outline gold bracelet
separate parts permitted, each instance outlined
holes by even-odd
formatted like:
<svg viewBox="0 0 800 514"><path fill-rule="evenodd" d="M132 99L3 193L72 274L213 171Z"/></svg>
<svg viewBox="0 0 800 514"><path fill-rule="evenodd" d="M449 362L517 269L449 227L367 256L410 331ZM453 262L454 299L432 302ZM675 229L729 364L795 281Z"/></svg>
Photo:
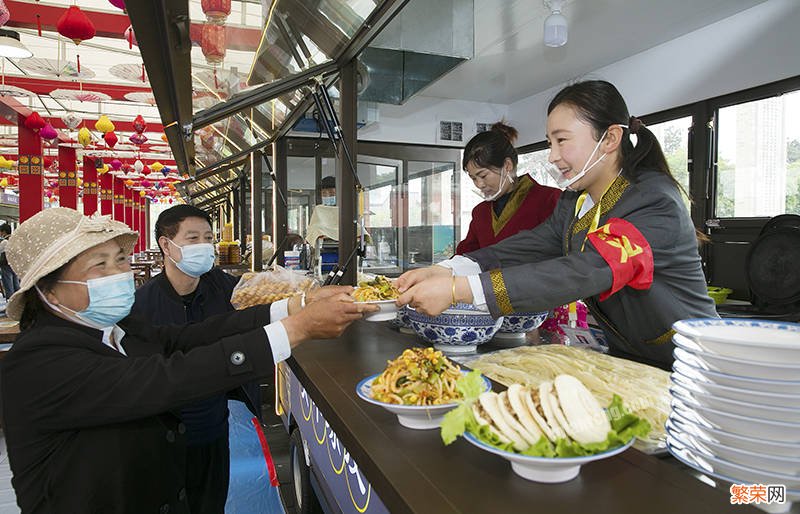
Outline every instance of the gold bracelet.
<svg viewBox="0 0 800 514"><path fill-rule="evenodd" d="M455 306L456 304L456 277L454 274L452 277L452 299L451 306Z"/></svg>

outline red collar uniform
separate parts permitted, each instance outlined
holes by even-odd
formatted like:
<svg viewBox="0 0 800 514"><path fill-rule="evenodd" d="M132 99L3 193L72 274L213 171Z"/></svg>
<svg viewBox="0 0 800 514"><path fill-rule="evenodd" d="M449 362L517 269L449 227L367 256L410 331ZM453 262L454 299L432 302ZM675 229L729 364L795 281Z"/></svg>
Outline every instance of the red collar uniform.
<svg viewBox="0 0 800 514"><path fill-rule="evenodd" d="M480 249L494 244L523 230L531 229L537 226L550 216L554 209L561 193L559 189L541 185L528 175L524 175L519 178L518 183L500 214L496 214L493 208L494 202L486 201L480 203L472 210L472 218L466 238L457 245L456 254L460 255Z"/></svg>

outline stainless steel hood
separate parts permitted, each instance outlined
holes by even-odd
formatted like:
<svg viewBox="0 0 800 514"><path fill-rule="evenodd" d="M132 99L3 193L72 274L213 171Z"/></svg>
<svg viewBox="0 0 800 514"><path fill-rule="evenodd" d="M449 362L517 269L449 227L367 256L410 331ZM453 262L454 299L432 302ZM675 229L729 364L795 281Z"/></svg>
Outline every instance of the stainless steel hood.
<svg viewBox="0 0 800 514"><path fill-rule="evenodd" d="M414 95L464 61L472 58L474 53L474 9L473 0L411 0L399 15L395 17L361 54L359 71L362 85L358 100L363 101L396 104L402 104Z"/></svg>

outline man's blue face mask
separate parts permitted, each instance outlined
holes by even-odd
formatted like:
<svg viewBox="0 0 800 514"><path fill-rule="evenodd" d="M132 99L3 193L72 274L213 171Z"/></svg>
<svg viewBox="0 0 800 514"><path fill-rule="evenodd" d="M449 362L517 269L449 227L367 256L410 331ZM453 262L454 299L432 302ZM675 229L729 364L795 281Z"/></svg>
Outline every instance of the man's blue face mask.
<svg viewBox="0 0 800 514"><path fill-rule="evenodd" d="M187 275L197 278L211 270L215 261L214 245L210 243L205 243L193 244L181 246L168 239L171 244L181 249L182 257L180 261L176 261L170 257L170 259L177 267L181 271Z"/></svg>

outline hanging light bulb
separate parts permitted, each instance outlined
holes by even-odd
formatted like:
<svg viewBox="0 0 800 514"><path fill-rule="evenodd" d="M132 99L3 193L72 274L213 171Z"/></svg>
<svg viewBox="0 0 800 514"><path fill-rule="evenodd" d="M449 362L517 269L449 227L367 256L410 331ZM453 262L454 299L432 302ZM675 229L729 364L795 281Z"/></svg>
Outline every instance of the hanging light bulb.
<svg viewBox="0 0 800 514"><path fill-rule="evenodd" d="M567 19L560 13L564 2L563 0L544 0L544 5L550 9L552 13L544 20L544 44L549 47L560 47L566 45L568 38L568 28Z"/></svg>

